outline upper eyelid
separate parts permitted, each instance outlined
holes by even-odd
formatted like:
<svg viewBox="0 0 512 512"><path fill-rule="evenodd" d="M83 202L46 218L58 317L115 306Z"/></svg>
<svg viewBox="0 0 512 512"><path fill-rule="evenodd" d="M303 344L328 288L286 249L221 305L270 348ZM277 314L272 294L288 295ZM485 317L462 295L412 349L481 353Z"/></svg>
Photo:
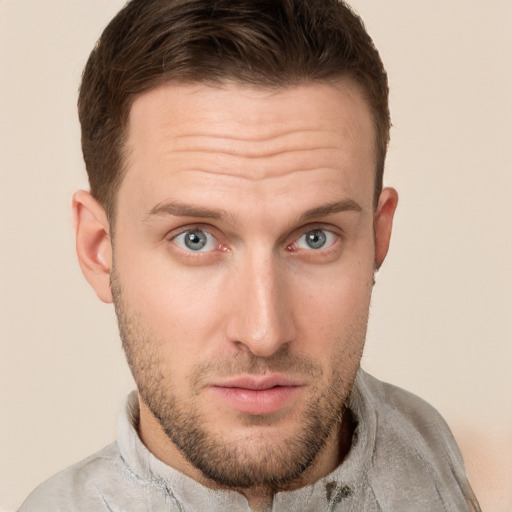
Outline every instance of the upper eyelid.
<svg viewBox="0 0 512 512"><path fill-rule="evenodd" d="M165 235L165 238L170 239L176 238L178 236L191 231L202 231L208 234L217 239L218 237L211 231L214 231L211 226L200 223L192 224L172 229Z"/></svg>
<svg viewBox="0 0 512 512"><path fill-rule="evenodd" d="M329 231L342 231L341 227L335 224L327 222L316 221L314 222L310 222L306 224L300 226L294 231L302 231L305 233L317 229Z"/></svg>

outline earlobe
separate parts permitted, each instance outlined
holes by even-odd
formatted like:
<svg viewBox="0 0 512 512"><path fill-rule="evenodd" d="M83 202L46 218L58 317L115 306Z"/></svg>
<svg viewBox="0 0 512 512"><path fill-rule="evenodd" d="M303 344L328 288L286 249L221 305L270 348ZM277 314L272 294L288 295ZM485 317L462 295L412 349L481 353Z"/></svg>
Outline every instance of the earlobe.
<svg viewBox="0 0 512 512"><path fill-rule="evenodd" d="M79 191L74 194L72 204L77 253L81 269L85 277L100 299L106 303L113 302L110 286L110 273L112 265L112 250L108 219L104 209L92 196L89 192Z"/></svg>
<svg viewBox="0 0 512 512"><path fill-rule="evenodd" d="M386 258L389 247L393 223L394 214L398 203L398 194L396 190L388 187L383 189L380 196L374 219L375 249L375 266L378 270Z"/></svg>

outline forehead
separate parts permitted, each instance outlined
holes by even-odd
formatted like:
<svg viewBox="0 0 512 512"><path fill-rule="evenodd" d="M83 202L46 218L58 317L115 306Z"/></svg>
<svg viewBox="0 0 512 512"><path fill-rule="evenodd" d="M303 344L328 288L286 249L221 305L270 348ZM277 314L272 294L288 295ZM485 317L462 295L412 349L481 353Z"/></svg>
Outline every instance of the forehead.
<svg viewBox="0 0 512 512"><path fill-rule="evenodd" d="M370 112L359 87L355 82L347 78L334 84L312 83L297 86L272 89L251 87L235 83L213 86L194 84L169 83L155 88L138 96L133 102L129 116L127 140L143 145L149 141L158 142L158 136L181 138L192 135L204 128L211 135L221 139L225 133L227 139L235 135L234 130L238 130L239 141L265 141L293 131L314 132L338 144L342 137L364 135L357 142L366 149L373 148L375 136ZM129 148L136 150L136 146L130 143Z"/></svg>
<svg viewBox="0 0 512 512"><path fill-rule="evenodd" d="M130 200L139 202L150 198L153 202L167 194L175 194L179 185L179 194L186 194L196 184L201 185L201 190L194 190L195 197L208 195L213 201L212 188L232 193L235 188L249 200L264 199L292 190L300 190L306 183L323 181L324 185L338 181L348 189L339 191L339 195L354 192L355 185L367 189L371 202L373 189L375 162L375 136L371 115L358 86L346 79L333 85L317 83L272 90L229 84L216 87L197 84L191 85L170 83L156 88L137 97L130 111L126 152L126 174L120 189L120 201L125 190L132 190Z"/></svg>

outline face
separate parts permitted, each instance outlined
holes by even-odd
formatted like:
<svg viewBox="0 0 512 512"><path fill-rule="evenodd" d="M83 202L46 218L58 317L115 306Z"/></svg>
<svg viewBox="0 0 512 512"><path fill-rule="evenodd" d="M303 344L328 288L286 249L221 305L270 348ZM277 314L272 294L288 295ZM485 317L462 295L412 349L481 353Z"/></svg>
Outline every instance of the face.
<svg viewBox="0 0 512 512"><path fill-rule="evenodd" d="M271 91L232 85L217 87L168 84L137 97L130 112L126 160L127 172L119 190L113 249L112 292L126 354L141 396L141 437L151 438L151 425L157 425L155 449L165 461L192 476L199 475L223 485L242 488L256 485L280 487L294 481L325 457L326 450L335 447L342 413L358 368L364 343L375 266L386 252L394 204L386 206L385 191L377 212L373 207L375 157L372 118L356 85L348 81L333 85L316 84Z"/></svg>

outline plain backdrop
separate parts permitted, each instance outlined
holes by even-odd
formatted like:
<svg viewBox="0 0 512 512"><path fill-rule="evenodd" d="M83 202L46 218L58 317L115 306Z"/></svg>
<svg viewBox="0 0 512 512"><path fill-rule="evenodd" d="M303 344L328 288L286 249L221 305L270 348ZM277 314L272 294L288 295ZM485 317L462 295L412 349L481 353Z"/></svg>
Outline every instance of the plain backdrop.
<svg viewBox="0 0 512 512"><path fill-rule="evenodd" d="M473 486L486 512L512 511L512 176L512 2L508 0L353 0L352 5L362 15L389 72L393 128L385 181L398 189L401 196L389 258L377 277L363 366L380 378L402 386L429 400L444 415L459 441ZM88 186L80 150L76 103L77 89L84 62L106 23L123 3L119 0L0 0L0 510L14 510L37 483L114 440L118 413L127 394L134 386L124 361L112 307L100 303L83 278L75 258L70 209L71 192Z"/></svg>

